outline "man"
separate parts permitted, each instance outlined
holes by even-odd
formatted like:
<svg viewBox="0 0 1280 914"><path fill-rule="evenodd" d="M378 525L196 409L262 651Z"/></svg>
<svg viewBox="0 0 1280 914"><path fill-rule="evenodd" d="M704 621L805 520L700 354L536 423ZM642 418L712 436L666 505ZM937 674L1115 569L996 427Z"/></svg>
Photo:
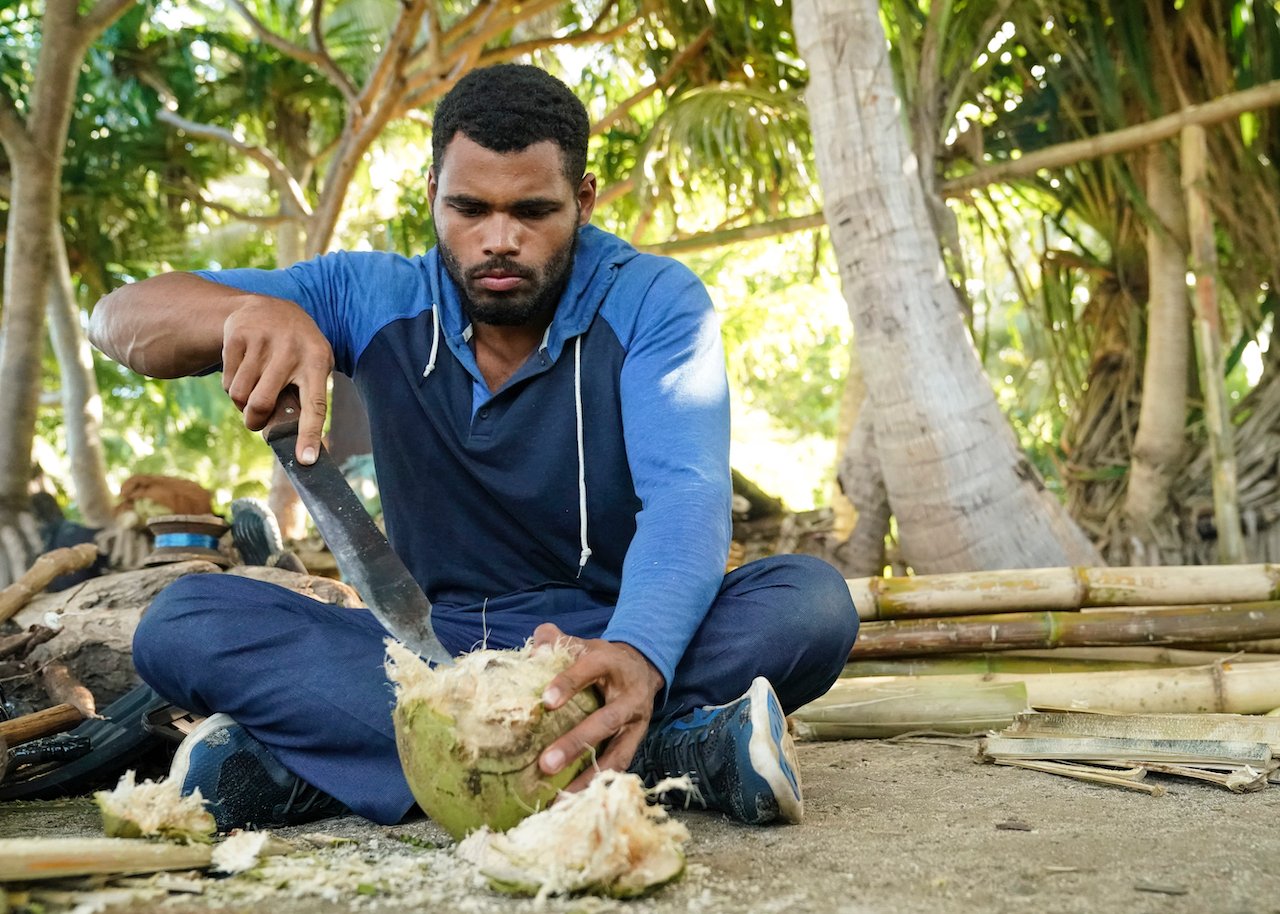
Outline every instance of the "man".
<svg viewBox="0 0 1280 914"><path fill-rule="evenodd" d="M604 706L542 752L539 766L550 775L590 746L600 768L633 769L649 780L689 772L696 786L689 801L747 822L798 821L803 803L784 713L824 693L843 667L858 620L843 579L830 565L804 556L772 557L724 574L730 531L727 388L717 320L701 282L675 261L646 255L590 225L597 182L586 170L588 115L567 87L536 67L505 65L471 72L438 104L428 191L439 244L422 257L336 252L284 270L164 275L117 290L97 305L89 332L103 351L141 372L166 378L222 368L225 388L254 430L263 427L284 387L296 384L303 404L297 459L310 464L320 443L328 375L334 367L352 377L368 409L388 537L434 604L435 633L451 652L568 638L579 655L547 688L543 703L553 709L587 686L599 688ZM234 576L182 578L156 598L135 635L134 659L143 678L174 703L211 716L178 750L171 776L210 799L220 828L299 821L347 808L380 823L397 822L414 804L396 757L382 646L386 634L368 612L326 607L277 587Z"/></svg>

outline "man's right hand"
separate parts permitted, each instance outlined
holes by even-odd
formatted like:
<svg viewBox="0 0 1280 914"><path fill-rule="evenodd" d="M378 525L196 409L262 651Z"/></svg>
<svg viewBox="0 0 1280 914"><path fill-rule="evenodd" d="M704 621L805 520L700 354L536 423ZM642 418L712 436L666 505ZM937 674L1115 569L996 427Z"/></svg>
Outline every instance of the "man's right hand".
<svg viewBox="0 0 1280 914"><path fill-rule="evenodd" d="M315 461L320 446L327 409L327 383L334 364L332 348L309 315L294 303L281 299L255 295L231 312L224 322L222 356L224 389L244 415L246 427L255 431L261 430L273 414L279 394L289 385L297 386L301 405L296 456L300 463L309 465Z"/></svg>

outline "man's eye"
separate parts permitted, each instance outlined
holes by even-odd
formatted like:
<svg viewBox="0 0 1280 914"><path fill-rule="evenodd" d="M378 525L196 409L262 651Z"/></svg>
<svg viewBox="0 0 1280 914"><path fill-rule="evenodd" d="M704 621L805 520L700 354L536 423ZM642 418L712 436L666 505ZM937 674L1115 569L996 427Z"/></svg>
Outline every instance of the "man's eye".
<svg viewBox="0 0 1280 914"><path fill-rule="evenodd" d="M519 209L517 213L520 218L526 220L539 220L547 217L551 215L554 209L549 207L531 207Z"/></svg>
<svg viewBox="0 0 1280 914"><path fill-rule="evenodd" d="M461 204L454 204L453 209L460 215L467 217L476 217L483 214L483 208L475 205Z"/></svg>

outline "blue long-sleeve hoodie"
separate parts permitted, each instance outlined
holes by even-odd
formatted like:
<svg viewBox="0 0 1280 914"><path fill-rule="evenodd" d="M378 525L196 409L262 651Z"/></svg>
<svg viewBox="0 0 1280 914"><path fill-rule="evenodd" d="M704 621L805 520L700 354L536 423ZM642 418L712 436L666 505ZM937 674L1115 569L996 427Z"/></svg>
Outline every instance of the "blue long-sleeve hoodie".
<svg viewBox="0 0 1280 914"><path fill-rule="evenodd" d="M718 321L702 283L676 260L643 254L614 236L589 226L582 228L570 280L542 345L499 391L488 391L469 345L470 327L436 250L414 258L379 252L334 252L280 271L232 270L199 274L232 287L293 300L311 315L334 349L336 368L353 379L367 406L388 537L432 602L470 606L503 594L549 586L578 587L617 606L603 637L633 645L671 682L673 671L722 582L730 534L730 498L728 395Z"/></svg>

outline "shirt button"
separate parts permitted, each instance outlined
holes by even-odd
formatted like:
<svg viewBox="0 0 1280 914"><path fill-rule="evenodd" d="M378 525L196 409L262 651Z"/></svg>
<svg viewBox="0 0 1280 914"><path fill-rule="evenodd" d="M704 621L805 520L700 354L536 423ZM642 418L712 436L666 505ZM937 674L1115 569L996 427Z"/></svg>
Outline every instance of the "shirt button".
<svg viewBox="0 0 1280 914"><path fill-rule="evenodd" d="M477 413L481 419L488 419L490 412L488 408L483 408Z"/></svg>

